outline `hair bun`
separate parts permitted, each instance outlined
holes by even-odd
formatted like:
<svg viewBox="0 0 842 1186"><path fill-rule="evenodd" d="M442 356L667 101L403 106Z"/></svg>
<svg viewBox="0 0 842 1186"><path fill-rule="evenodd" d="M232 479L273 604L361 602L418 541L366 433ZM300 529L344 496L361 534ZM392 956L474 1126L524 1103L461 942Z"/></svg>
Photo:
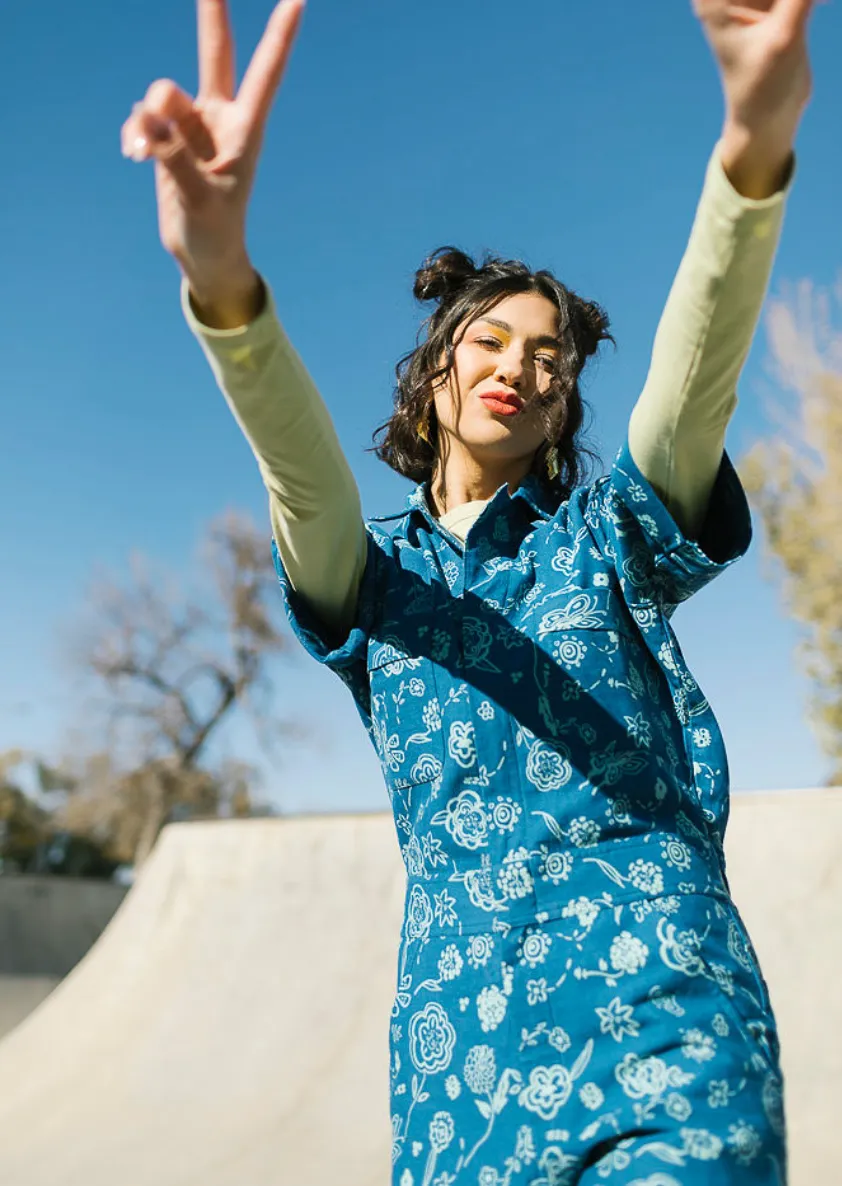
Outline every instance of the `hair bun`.
<svg viewBox="0 0 842 1186"><path fill-rule="evenodd" d="M610 338L610 322L605 310L595 302L586 301L578 297L574 297L571 308L574 333L577 345L586 358L595 354L601 342Z"/></svg>
<svg viewBox="0 0 842 1186"><path fill-rule="evenodd" d="M467 254L454 247L448 246L440 248L427 258L422 266L417 270L413 290L416 299L423 302L449 298L461 289L466 282L478 275L478 271L473 260Z"/></svg>

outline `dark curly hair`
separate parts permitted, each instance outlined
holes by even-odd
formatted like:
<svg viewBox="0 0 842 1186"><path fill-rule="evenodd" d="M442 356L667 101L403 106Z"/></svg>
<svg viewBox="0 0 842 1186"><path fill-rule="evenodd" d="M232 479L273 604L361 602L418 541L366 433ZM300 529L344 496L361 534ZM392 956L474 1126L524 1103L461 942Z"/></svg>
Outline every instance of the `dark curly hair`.
<svg viewBox="0 0 842 1186"><path fill-rule="evenodd" d="M437 249L416 272L413 294L419 302L437 301L436 308L419 329L416 347L397 363L393 415L374 431L372 451L395 471L417 483L431 480L436 460L438 427L432 395L435 382L449 375L454 363L454 352L468 325L509 295L537 292L558 308L558 332L562 344L557 371L540 407L546 441L536 452L531 469L562 499L588 478L586 461L599 462L599 455L580 441L586 407L579 390L579 378L588 358L595 354L602 340L613 341L606 312L597 304L585 301L544 270L533 272L523 263L486 254L479 266L463 251L451 246ZM548 451L554 444L558 453L558 476L551 480L545 462ZM419 435L418 424L428 425L429 444Z"/></svg>

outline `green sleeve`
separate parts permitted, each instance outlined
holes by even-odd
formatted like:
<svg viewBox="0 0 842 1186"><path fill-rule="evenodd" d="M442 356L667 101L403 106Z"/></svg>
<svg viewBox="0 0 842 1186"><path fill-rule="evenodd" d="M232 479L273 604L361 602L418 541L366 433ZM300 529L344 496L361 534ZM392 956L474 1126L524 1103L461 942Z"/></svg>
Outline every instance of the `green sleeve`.
<svg viewBox="0 0 842 1186"><path fill-rule="evenodd" d="M204 352L220 388L256 458L269 498L271 523L278 550L293 588L306 600L318 618L332 628L343 631L352 620L366 556L366 542L359 492L325 403L279 322L272 292L264 280L266 299L263 309L249 325L229 330L212 329L200 322L190 300L188 283L182 280L181 305L188 324Z"/></svg>
<svg viewBox="0 0 842 1186"><path fill-rule="evenodd" d="M736 385L754 336L766 292L783 221L785 202L792 183L792 172L784 188L767 200L745 199L733 188L723 168L718 144L710 161L689 242L664 309L655 338L649 373L629 423L629 446L632 457L689 539L697 538L705 519L710 494L721 463L727 426L737 404Z"/></svg>

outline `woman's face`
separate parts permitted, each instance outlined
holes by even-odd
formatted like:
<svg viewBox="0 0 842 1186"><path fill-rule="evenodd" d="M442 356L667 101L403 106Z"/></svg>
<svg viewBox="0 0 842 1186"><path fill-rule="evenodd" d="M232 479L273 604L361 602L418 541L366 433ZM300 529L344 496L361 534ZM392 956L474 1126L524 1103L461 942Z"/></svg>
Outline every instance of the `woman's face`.
<svg viewBox="0 0 842 1186"><path fill-rule="evenodd" d="M548 391L555 375L559 357L558 308L549 300L536 292L508 296L474 320L469 319L463 336L454 350L454 364L449 375L434 388L434 403L440 431L481 462L484 457L495 463L531 458L546 438L538 410L539 401ZM457 340L465 322L454 335Z"/></svg>

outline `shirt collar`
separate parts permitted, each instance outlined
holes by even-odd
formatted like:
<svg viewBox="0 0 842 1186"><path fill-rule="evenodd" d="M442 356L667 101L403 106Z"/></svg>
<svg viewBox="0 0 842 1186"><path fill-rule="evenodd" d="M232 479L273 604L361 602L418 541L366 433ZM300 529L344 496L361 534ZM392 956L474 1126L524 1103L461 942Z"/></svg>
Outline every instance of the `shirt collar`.
<svg viewBox="0 0 842 1186"><path fill-rule="evenodd" d="M543 517L551 517L557 507L557 498L555 502L551 493L537 475L528 473L513 494L509 497L507 485L501 486L489 501L489 505L498 500L503 507L519 499L525 501L535 513ZM429 480L415 486L407 497L405 506L408 513L420 512L429 523L433 518L428 501L430 486Z"/></svg>

